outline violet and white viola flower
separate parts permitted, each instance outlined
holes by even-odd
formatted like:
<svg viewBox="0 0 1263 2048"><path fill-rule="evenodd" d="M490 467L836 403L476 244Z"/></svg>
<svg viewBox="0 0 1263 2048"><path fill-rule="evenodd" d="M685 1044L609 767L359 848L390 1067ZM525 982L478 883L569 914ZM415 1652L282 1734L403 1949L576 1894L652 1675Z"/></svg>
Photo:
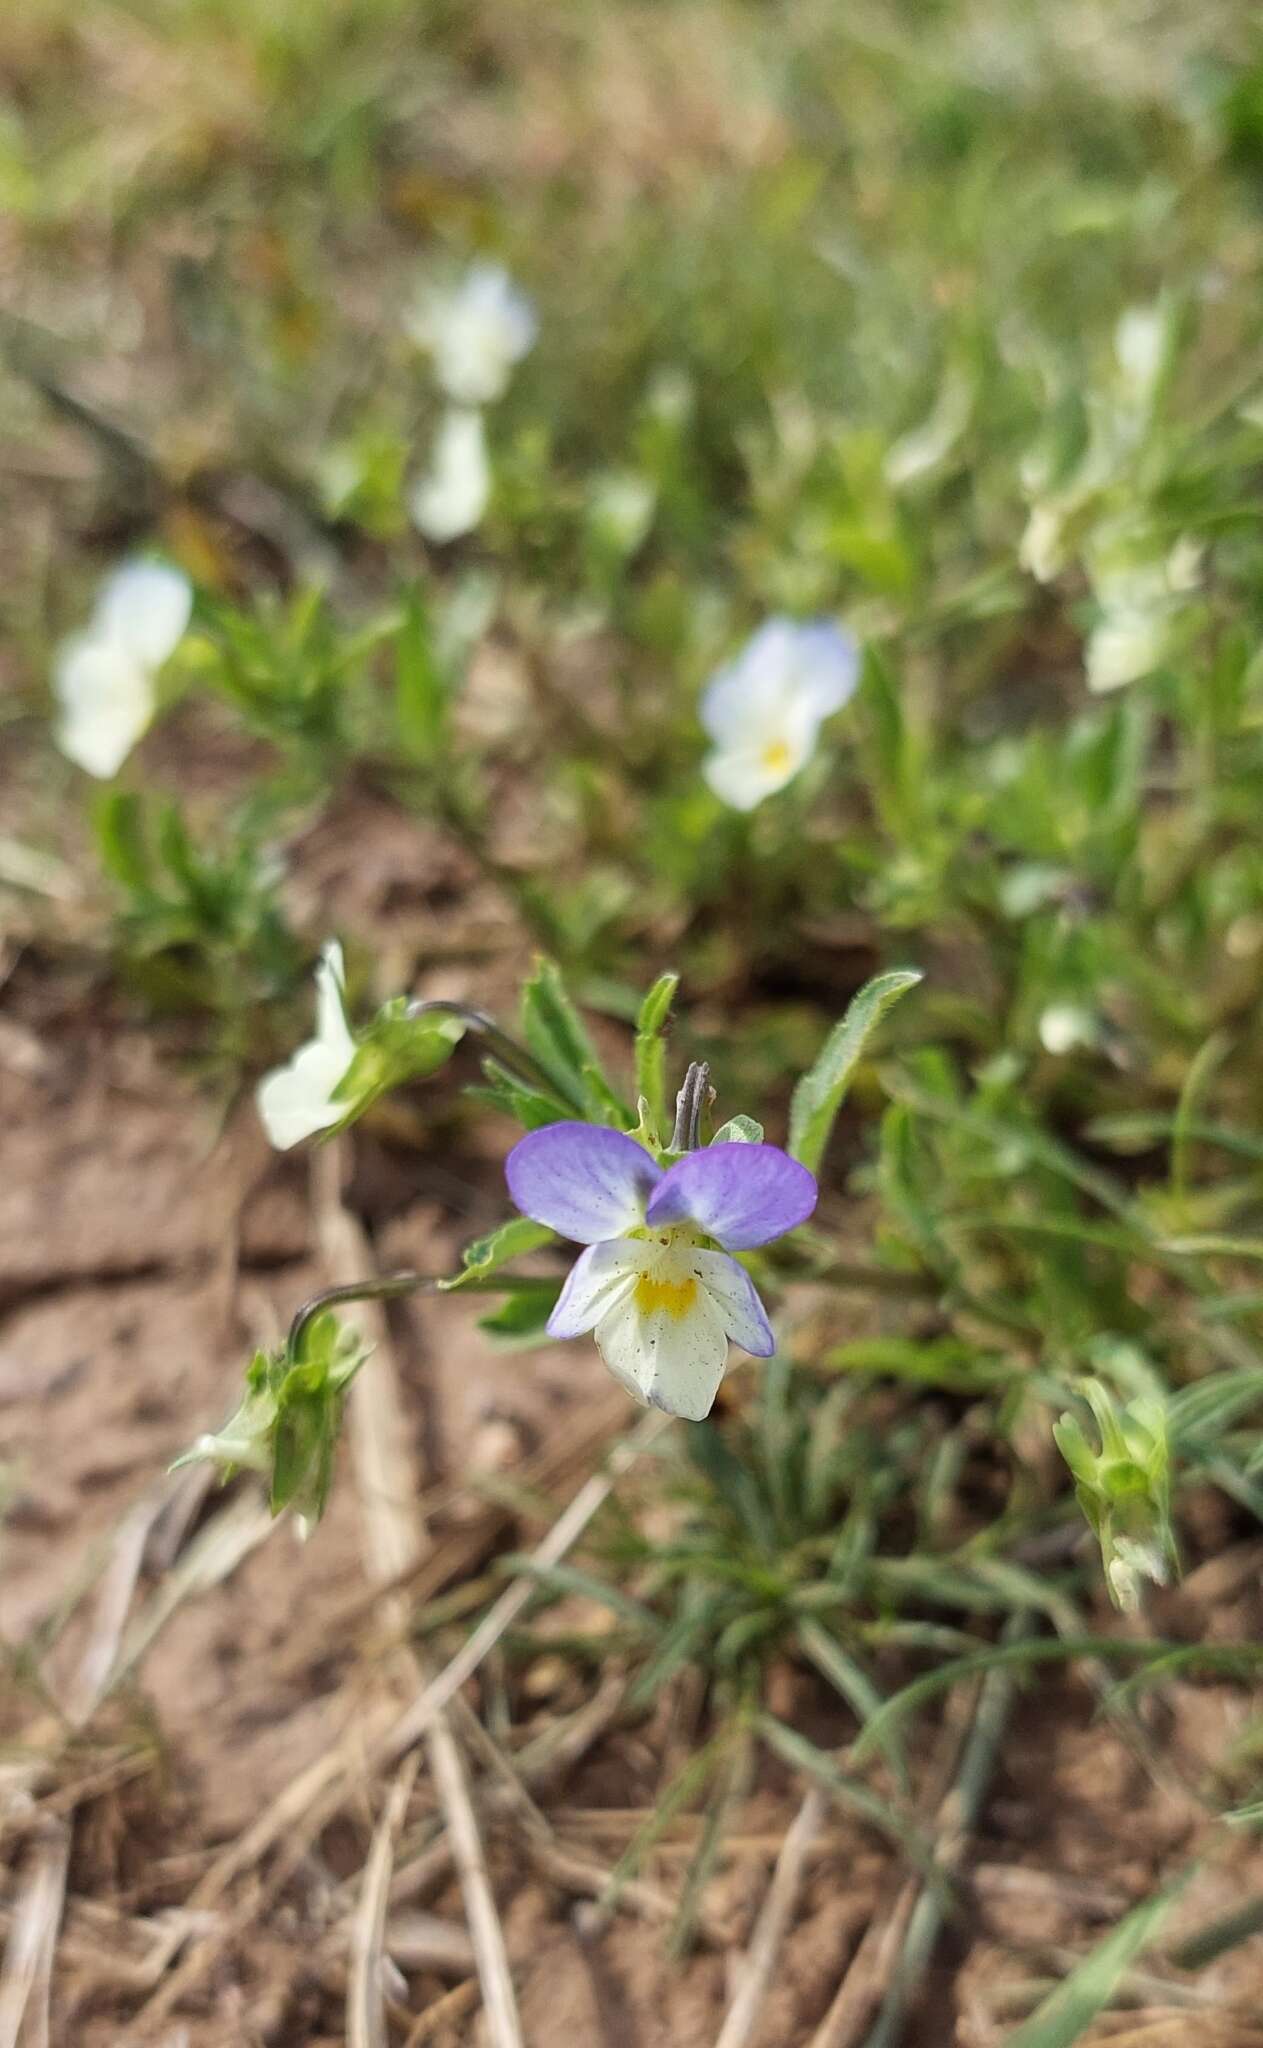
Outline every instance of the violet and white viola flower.
<svg viewBox="0 0 1263 2048"><path fill-rule="evenodd" d="M523 1214L584 1246L548 1322L549 1334L562 1339L592 1333L610 1373L639 1401L693 1421L708 1415L723 1375L730 1341L761 1358L776 1348L766 1313L748 1273L730 1254L768 1244L805 1221L814 1210L818 1193L814 1175L776 1146L760 1143L721 1143L686 1153L665 1169L625 1132L578 1122L558 1122L527 1134L508 1155L506 1174L512 1199Z"/></svg>
<svg viewBox="0 0 1263 2048"><path fill-rule="evenodd" d="M259 1084L255 1100L270 1143L278 1150L288 1149L317 1132L339 1123L348 1112L349 1104L334 1100L334 1092L345 1078L355 1058L357 1047L345 1017L345 965L340 945L332 941L325 946L316 972L317 1018L316 1034L284 1065L269 1072Z"/></svg>
<svg viewBox="0 0 1263 2048"><path fill-rule="evenodd" d="M491 476L482 416L477 409L452 406L444 413L435 439L430 467L414 487L410 502L411 519L423 536L439 546L471 533L481 521L490 495Z"/></svg>
<svg viewBox="0 0 1263 2048"><path fill-rule="evenodd" d="M747 812L788 783L810 759L823 721L847 702L857 687L860 651L852 635L828 621L801 623L775 616L758 629L735 659L712 677L701 699L700 718L713 746L703 764L703 774L714 793L732 807Z"/></svg>
<svg viewBox="0 0 1263 2048"><path fill-rule="evenodd" d="M122 564L104 581L88 627L63 642L54 661L53 688L60 708L55 737L63 754L101 780L113 777L151 721L157 700L156 677L186 632L194 599L190 582L179 570L157 561L139 560Z"/></svg>
<svg viewBox="0 0 1263 2048"><path fill-rule="evenodd" d="M531 350L539 325L531 302L501 266L481 261L473 263L461 280L446 289L430 285L423 289L405 322L414 342L431 353L436 381L447 396L459 406L481 406L502 397L514 366Z"/></svg>

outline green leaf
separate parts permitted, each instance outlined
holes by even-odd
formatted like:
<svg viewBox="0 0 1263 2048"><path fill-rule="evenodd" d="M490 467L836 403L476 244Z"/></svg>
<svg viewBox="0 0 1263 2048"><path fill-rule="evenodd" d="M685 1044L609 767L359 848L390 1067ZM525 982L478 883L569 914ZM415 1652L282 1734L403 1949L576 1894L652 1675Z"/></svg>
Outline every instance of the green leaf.
<svg viewBox="0 0 1263 2048"><path fill-rule="evenodd" d="M945 1388L961 1393L982 1392L999 1387L1014 1376L1002 1358L991 1358L953 1337L916 1339L893 1336L856 1339L830 1350L823 1363L829 1368L841 1372L890 1377L914 1383Z"/></svg>
<svg viewBox="0 0 1263 2048"><path fill-rule="evenodd" d="M647 1104L646 1120L650 1134L660 1138L667 1110L664 1030L679 980L677 973L670 972L662 974L648 992L639 1010L635 1043L636 1094Z"/></svg>
<svg viewBox="0 0 1263 2048"><path fill-rule="evenodd" d="M431 624L421 594L414 589L405 598L403 619L398 633L395 650L395 708L398 731L405 752L417 761L431 763L442 747L449 697L442 669L435 652Z"/></svg>
<svg viewBox="0 0 1263 2048"><path fill-rule="evenodd" d="M522 994L522 1027L526 1043L565 1101L594 1122L630 1124L632 1120L605 1077L593 1045L565 989L558 968L550 959L540 956Z"/></svg>
<svg viewBox="0 0 1263 2048"><path fill-rule="evenodd" d="M156 843L159 860L192 903L200 905L203 899L204 878L194 853L185 822L177 804L168 801L161 808L157 820Z"/></svg>
<svg viewBox="0 0 1263 2048"><path fill-rule="evenodd" d="M94 823L98 849L103 865L112 878L126 888L139 893L146 892L152 888L152 862L143 825L141 801L137 793L111 790L102 796L95 807Z"/></svg>
<svg viewBox="0 0 1263 2048"><path fill-rule="evenodd" d="M556 964L540 956L522 991L522 1028L529 1048L566 1101L582 1111L587 1106L587 1092L583 1071L589 1067L599 1071L595 1050L565 990Z"/></svg>
<svg viewBox="0 0 1263 2048"><path fill-rule="evenodd" d="M805 1617L798 1624L798 1638L804 1653L851 1708L861 1726L881 1710L884 1701L868 1674L854 1657L817 1621ZM907 1790L907 1770L897 1729L884 1740L883 1749L902 1790Z"/></svg>
<svg viewBox="0 0 1263 2048"><path fill-rule="evenodd" d="M466 1093L471 1099L483 1101L503 1112L527 1130L540 1128L573 1115L573 1105L535 1089L519 1081L494 1059L488 1058L482 1063L487 1086L467 1088Z"/></svg>
<svg viewBox="0 0 1263 2048"><path fill-rule="evenodd" d="M525 1282L513 1291L496 1310L479 1319L478 1325L499 1347L524 1349L548 1341L547 1323L560 1293L561 1281L542 1280Z"/></svg>
<svg viewBox="0 0 1263 2048"><path fill-rule="evenodd" d="M869 1037L893 1005L923 978L918 970L896 970L873 978L854 998L811 1069L800 1079L792 1098L789 1149L792 1155L814 1172L819 1168L837 1115Z"/></svg>
<svg viewBox="0 0 1263 2048"><path fill-rule="evenodd" d="M880 649L873 642L866 646L862 682L862 696L871 720L871 778L874 795L882 820L892 832L901 837L919 810L917 750L906 720L905 695Z"/></svg>
<svg viewBox="0 0 1263 2048"><path fill-rule="evenodd" d="M441 1290L449 1291L483 1280L512 1259L556 1241L555 1232L525 1217L513 1217L492 1232L472 1242L463 1252L463 1270L459 1275L439 1281Z"/></svg>
<svg viewBox="0 0 1263 2048"><path fill-rule="evenodd" d="M629 1129L632 1121L626 1106L609 1085L600 1071L589 1061L581 1071L586 1093L589 1115L592 1120L620 1129Z"/></svg>
<svg viewBox="0 0 1263 2048"><path fill-rule="evenodd" d="M1154 1943L1171 1908L1187 1880L1187 1874L1134 1908L1072 1971L1007 2042L1007 2048L1070 2048L1108 2003L1130 1965Z"/></svg>

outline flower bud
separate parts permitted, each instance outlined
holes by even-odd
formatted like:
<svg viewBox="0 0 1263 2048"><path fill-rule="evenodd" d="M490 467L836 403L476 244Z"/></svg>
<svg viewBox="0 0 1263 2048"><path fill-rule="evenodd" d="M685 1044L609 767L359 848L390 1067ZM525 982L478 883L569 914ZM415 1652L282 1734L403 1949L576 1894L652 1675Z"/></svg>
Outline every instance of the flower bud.
<svg viewBox="0 0 1263 2048"><path fill-rule="evenodd" d="M1101 1445L1094 1449L1075 1415L1066 1413L1054 1427L1054 1438L1075 1480L1077 1499L1099 1542L1106 1582L1115 1605L1132 1613L1139 1605L1142 1579L1165 1585L1177 1558L1170 1509L1170 1469L1167 1424L1163 1403L1153 1395L1139 1395L1120 1408L1113 1392L1099 1379L1089 1377L1079 1388L1097 1423Z"/></svg>

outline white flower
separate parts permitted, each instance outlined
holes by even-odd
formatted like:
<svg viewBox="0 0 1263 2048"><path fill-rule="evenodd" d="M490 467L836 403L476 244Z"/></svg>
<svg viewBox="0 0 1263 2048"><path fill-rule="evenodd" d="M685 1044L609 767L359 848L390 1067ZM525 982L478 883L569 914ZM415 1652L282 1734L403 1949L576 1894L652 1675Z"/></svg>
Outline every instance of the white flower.
<svg viewBox="0 0 1263 2048"><path fill-rule="evenodd" d="M1147 408L1155 394L1167 354L1170 326L1168 310L1161 305L1131 307L1123 312L1117 323L1114 336L1114 349L1124 396L1137 408Z"/></svg>
<svg viewBox="0 0 1263 2048"><path fill-rule="evenodd" d="M446 289L424 288L406 321L412 339L431 353L436 379L447 396L460 405L477 406L499 399L507 387L512 367L530 351L538 328L533 306L502 267L481 261L472 265L461 281Z"/></svg>
<svg viewBox="0 0 1263 2048"><path fill-rule="evenodd" d="M1106 694L1144 677L1160 665L1166 648L1168 634L1166 616L1139 609L1127 608L1105 613L1089 636L1085 658L1088 687L1095 694Z"/></svg>
<svg viewBox="0 0 1263 2048"><path fill-rule="evenodd" d="M655 486L649 478L631 471L610 471L596 478L590 490L589 513L592 529L598 539L621 557L631 556L643 541L652 523L657 495Z"/></svg>
<svg viewBox="0 0 1263 2048"><path fill-rule="evenodd" d="M1032 505L1019 547L1019 561L1021 566L1040 583L1047 583L1053 580L1065 565L1066 553L1065 545L1066 507L1059 501L1048 499Z"/></svg>
<svg viewBox="0 0 1263 2048"><path fill-rule="evenodd" d="M841 707L853 693L858 677L859 653L852 636L828 622L805 624L774 617L755 633L734 661L710 679L700 704L701 723L714 744L703 764L703 774L717 797L738 810L748 811L790 781L810 758L823 720Z"/></svg>
<svg viewBox="0 0 1263 2048"><path fill-rule="evenodd" d="M1097 1030L1095 1020L1090 1013L1079 1005L1067 1002L1057 1002L1046 1007L1039 1017L1038 1030L1040 1041L1046 1051L1055 1056L1065 1055L1078 1047L1090 1047L1096 1042Z"/></svg>
<svg viewBox="0 0 1263 2048"><path fill-rule="evenodd" d="M491 478L481 412L453 406L444 414L435 440L430 469L416 484L410 502L411 518L421 533L433 543L444 544L474 531L484 514L490 491Z"/></svg>
<svg viewBox="0 0 1263 2048"><path fill-rule="evenodd" d="M904 435L888 451L884 465L885 478L897 490L939 467L953 451L969 423L974 396L972 383L958 370L947 373L930 415L921 424Z"/></svg>
<svg viewBox="0 0 1263 2048"><path fill-rule="evenodd" d="M277 1149L286 1150L305 1138L340 1122L349 1106L333 1101L334 1092L349 1070L357 1049L347 1023L344 1004L345 977L342 948L332 941L324 949L316 974L317 1000L316 1035L302 1046L287 1064L272 1071L260 1082L255 1099L270 1142Z"/></svg>
<svg viewBox="0 0 1263 2048"><path fill-rule="evenodd" d="M192 586L178 570L157 562L139 561L122 564L104 583L87 629L63 642L54 661L53 686L60 710L56 733L59 748L86 771L102 779L113 777L150 722L156 702L155 676L185 634L192 606Z"/></svg>
<svg viewBox="0 0 1263 2048"><path fill-rule="evenodd" d="M1093 573L1093 586L1102 612L1088 639L1085 658L1088 686L1095 694L1104 694L1138 680L1160 667L1171 650L1173 628L1181 598L1197 585L1201 551L1185 537L1176 543L1164 561L1099 565Z"/></svg>

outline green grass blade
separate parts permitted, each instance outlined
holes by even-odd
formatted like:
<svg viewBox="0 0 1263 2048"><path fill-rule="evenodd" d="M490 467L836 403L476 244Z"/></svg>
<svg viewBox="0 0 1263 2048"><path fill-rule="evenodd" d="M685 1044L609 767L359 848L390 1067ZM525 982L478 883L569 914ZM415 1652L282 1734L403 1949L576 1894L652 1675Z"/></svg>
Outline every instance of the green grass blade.
<svg viewBox="0 0 1263 2048"><path fill-rule="evenodd" d="M1005 2048L1069 2048L1108 2004L1130 1966L1154 1943L1178 1894L1187 1880L1186 1876L1138 1905L1100 1942L1010 2038Z"/></svg>

